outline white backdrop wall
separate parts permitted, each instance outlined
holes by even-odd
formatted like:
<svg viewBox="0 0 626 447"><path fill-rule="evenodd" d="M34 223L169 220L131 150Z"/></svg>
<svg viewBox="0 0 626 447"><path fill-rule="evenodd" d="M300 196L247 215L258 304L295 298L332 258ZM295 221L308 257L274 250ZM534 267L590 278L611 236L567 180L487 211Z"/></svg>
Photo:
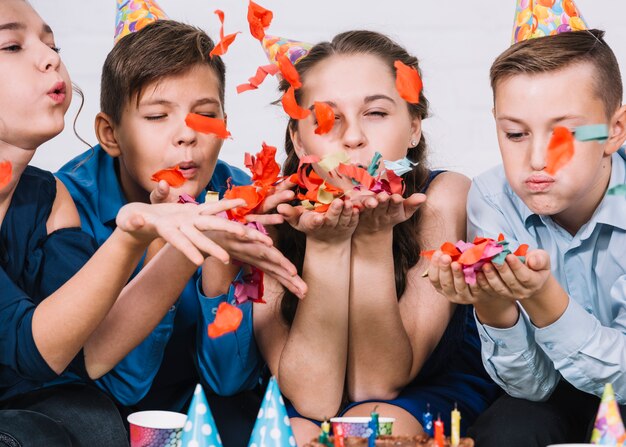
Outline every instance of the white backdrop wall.
<svg viewBox="0 0 626 447"><path fill-rule="evenodd" d="M459 171L471 177L500 162L491 111L492 101L488 78L489 67L496 56L510 45L515 0L460 1L408 0L258 0L261 5L274 11L274 19L268 33L311 42L327 40L339 32L351 29L372 29L388 34L420 58L427 98L431 101L431 117L423 123L430 148L430 159L433 166ZM225 13L225 33L242 31L224 58L227 68L226 103L229 127L234 139L225 141L220 158L242 168L244 152L260 151L262 141L282 148L286 118L281 108L270 104L278 97L276 79L268 79L258 90L236 95L235 86L254 74L257 66L267 63L259 43L250 36L246 22L247 0L158 0L169 17L204 28L214 40L219 40L219 21L213 11L221 8ZM93 119L99 110L99 82L102 63L112 46L116 4L115 0L31 0L31 4L52 27L73 81L82 88L86 97L85 107L78 118L77 127L79 134L93 145L97 143L93 133ZM626 71L626 0L577 0L577 4L590 26L607 30L607 40L615 52L622 67ZM66 120L67 125L63 133L40 148L33 161L35 165L55 171L66 161L85 150L86 146L74 136L71 125L79 102L76 95Z"/></svg>

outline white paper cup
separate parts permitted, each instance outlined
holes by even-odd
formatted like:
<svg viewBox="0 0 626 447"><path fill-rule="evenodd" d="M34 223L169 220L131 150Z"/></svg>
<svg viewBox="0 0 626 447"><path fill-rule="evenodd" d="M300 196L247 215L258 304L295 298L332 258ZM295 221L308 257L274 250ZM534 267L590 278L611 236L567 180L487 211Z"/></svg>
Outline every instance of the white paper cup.
<svg viewBox="0 0 626 447"><path fill-rule="evenodd" d="M130 425L130 447L180 447L181 443L182 430L186 422L187 416L184 414L167 411L141 411L129 415L127 419Z"/></svg>

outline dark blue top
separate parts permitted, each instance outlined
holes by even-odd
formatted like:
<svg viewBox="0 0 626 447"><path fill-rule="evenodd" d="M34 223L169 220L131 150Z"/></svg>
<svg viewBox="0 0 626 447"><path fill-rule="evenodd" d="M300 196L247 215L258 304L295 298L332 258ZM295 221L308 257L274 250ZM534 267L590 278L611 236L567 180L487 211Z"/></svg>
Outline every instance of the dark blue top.
<svg viewBox="0 0 626 447"><path fill-rule="evenodd" d="M60 377L47 364L36 347L32 332L32 318L36 306L55 291L77 272L95 252L94 240L78 228L60 229L48 235L46 226L56 195L56 181L51 173L28 166L20 178L8 210L0 228L0 400L52 384L80 380L87 377L81 351Z"/></svg>
<svg viewBox="0 0 626 447"><path fill-rule="evenodd" d="M234 288L219 297L203 296L200 268L188 282L179 299L148 337L107 374L96 382L123 405L136 405L140 408L180 411L200 379L207 392L223 395L230 395L255 387L263 363L253 335L251 302L238 305L245 315L238 330L211 340L207 334L207 325L214 321L216 309L225 300L235 305ZM83 230L94 237L98 245L103 244L115 230L115 218L120 208L127 203L117 175L116 161L98 145L91 151L87 151L65 164L56 175L67 187L75 202L80 215ZM240 170L218 159L211 179L206 189L218 192L221 198L226 190L228 178L235 185L250 184L250 177ZM196 200L204 202L203 194ZM133 276L139 272L139 266Z"/></svg>

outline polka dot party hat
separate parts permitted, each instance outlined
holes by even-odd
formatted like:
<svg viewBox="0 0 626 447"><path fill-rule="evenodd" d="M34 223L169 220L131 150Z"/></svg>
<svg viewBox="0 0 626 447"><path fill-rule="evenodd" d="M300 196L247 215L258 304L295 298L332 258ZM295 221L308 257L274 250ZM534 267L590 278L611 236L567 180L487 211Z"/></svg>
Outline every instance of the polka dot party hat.
<svg viewBox="0 0 626 447"><path fill-rule="evenodd" d="M296 442L290 425L290 421L275 377L272 377L269 382L248 446L249 447L296 447Z"/></svg>
<svg viewBox="0 0 626 447"><path fill-rule="evenodd" d="M513 30L512 43L513 44L526 40L540 37L554 35L564 32L586 30L588 27L573 0L517 0Z"/></svg>
<svg viewBox="0 0 626 447"><path fill-rule="evenodd" d="M209 407L206 396L200 384L198 384L195 389L193 398L189 407L186 423L184 427L180 447L222 447L222 443L216 427L215 422Z"/></svg>
<svg viewBox="0 0 626 447"><path fill-rule="evenodd" d="M117 43L122 37L139 30L148 24L160 19L167 19L167 16L160 7L155 0L117 0L117 7L116 24L114 42Z"/></svg>

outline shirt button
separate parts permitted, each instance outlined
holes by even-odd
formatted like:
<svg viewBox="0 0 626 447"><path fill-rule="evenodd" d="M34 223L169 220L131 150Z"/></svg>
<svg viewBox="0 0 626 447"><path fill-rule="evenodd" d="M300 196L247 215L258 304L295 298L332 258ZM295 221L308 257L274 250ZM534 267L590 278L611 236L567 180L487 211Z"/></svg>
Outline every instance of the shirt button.
<svg viewBox="0 0 626 447"><path fill-rule="evenodd" d="M497 340L496 343L497 346L500 347L505 347L506 345L504 341L502 340Z"/></svg>
<svg viewBox="0 0 626 447"><path fill-rule="evenodd" d="M480 337L482 341L482 342L487 343L489 341L487 337L482 334L481 333Z"/></svg>
<svg viewBox="0 0 626 447"><path fill-rule="evenodd" d="M216 307L211 310L211 311L213 315L216 315L218 309L216 308L218 307Z"/></svg>
<svg viewBox="0 0 626 447"><path fill-rule="evenodd" d="M169 312L174 312L176 310L176 306L174 305L172 305L169 310Z"/></svg>
<svg viewBox="0 0 626 447"><path fill-rule="evenodd" d="M545 345L548 350L552 350L553 348L553 343L551 342L547 342Z"/></svg>
<svg viewBox="0 0 626 447"><path fill-rule="evenodd" d="M592 314L593 311L591 307L586 307L585 310L590 314Z"/></svg>

